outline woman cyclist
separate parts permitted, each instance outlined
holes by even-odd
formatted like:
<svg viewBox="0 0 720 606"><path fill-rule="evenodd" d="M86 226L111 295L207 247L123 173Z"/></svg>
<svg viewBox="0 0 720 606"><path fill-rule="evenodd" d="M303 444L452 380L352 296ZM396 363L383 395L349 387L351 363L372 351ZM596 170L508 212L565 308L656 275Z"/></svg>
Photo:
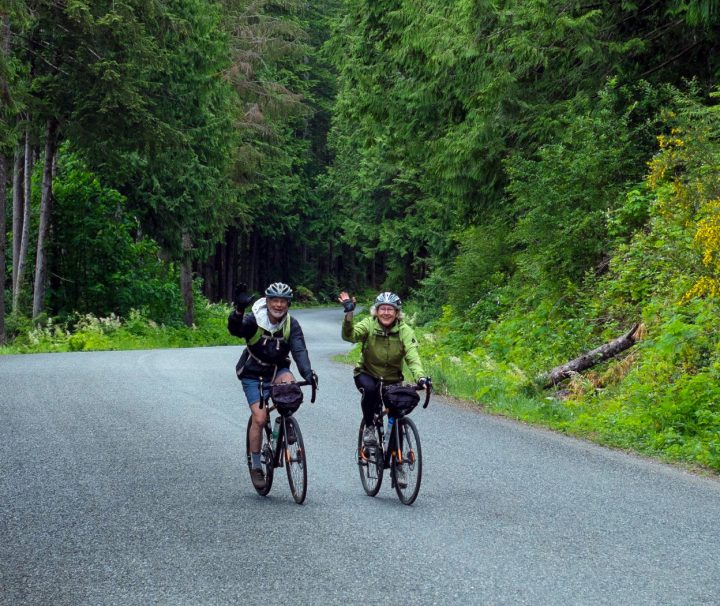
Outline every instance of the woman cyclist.
<svg viewBox="0 0 720 606"><path fill-rule="evenodd" d="M386 385L403 382L402 368L405 361L419 387L428 387L431 381L425 375L418 349L418 345L413 329L403 320L402 303L399 296L390 292L384 292L379 294L370 310L371 316L353 324L353 312L356 300L343 291L338 299L343 306L345 314L342 330L342 339L352 343L362 342L362 353L360 363L354 370L354 381L361 394L361 405L365 428L362 438L366 446L377 446L376 433L373 429L374 414L381 410L380 382Z"/></svg>

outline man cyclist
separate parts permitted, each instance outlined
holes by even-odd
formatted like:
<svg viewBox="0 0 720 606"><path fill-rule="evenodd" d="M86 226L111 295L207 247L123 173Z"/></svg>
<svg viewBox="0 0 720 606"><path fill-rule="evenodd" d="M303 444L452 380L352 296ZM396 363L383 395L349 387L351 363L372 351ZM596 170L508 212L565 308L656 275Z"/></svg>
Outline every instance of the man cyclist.
<svg viewBox="0 0 720 606"><path fill-rule="evenodd" d="M343 291L338 299L343 306L345 313L342 329L342 339L352 343L362 342L361 360L354 370L354 381L361 394L361 405L364 423L363 441L366 446L377 446L377 438L373 426L374 414L381 410L380 384L391 384L403 382L402 368L405 361L419 387L427 387L431 385L430 379L425 376L414 331L405 321L400 297L392 292L384 292L379 294L370 310L371 316L353 324L353 312L356 300Z"/></svg>
<svg viewBox="0 0 720 606"><path fill-rule="evenodd" d="M239 285L233 296L234 311L228 317L228 330L233 335L246 340L246 346L235 368L251 410L252 422L249 432L249 446L251 454L251 465L250 474L253 485L260 490L265 487L265 478L261 463L262 432L266 421L267 410L260 407L260 383L262 379L267 397L270 383L291 382L295 380L290 368L290 353L304 380L312 382L318 380L311 368L303 333L299 322L288 313L294 292L287 284L276 282L269 285L265 291L265 297L258 300L252 305L252 312L245 315L245 309L252 301L252 296L247 293L245 285Z"/></svg>

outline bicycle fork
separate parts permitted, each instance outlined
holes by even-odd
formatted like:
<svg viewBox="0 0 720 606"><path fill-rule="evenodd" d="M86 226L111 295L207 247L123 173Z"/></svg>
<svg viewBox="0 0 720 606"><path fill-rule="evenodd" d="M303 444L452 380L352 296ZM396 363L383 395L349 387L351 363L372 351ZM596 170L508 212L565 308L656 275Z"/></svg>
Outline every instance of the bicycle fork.
<svg viewBox="0 0 720 606"><path fill-rule="evenodd" d="M288 466L294 461L289 447L288 440L289 433L288 430L288 422L286 417L280 415L280 422L278 428L278 434L277 439L273 441L273 466L276 468L283 467L287 464Z"/></svg>
<svg viewBox="0 0 720 606"><path fill-rule="evenodd" d="M392 460L394 457L399 465L403 464L402 443L401 436L398 422L392 417L388 417L388 430L386 431L382 423L378 421L376 425L380 439L377 447L371 449L379 452L375 452L375 458L369 453L370 448L364 445L360 446L359 452L360 458L367 464L371 463L371 458L377 461L382 459L383 469L390 469ZM411 457L410 464L414 462L412 455L415 453L410 453Z"/></svg>
<svg viewBox="0 0 720 606"><path fill-rule="evenodd" d="M392 469L392 460L395 459L398 465L401 465L403 460L400 431L399 427L400 423L392 417L388 416L387 431L379 425L381 442L383 446L383 467L386 469ZM393 485L395 481L395 477L391 474Z"/></svg>

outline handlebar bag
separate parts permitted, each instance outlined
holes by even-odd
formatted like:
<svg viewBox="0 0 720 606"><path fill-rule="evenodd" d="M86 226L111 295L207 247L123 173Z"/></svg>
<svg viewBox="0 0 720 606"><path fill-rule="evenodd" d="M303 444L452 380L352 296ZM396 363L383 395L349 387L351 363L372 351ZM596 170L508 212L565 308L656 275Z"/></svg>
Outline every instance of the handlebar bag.
<svg viewBox="0 0 720 606"><path fill-rule="evenodd" d="M420 400L420 396L414 386L403 385L399 384L393 384L385 387L383 395L383 402L390 412L391 415L397 418L407 415L416 407Z"/></svg>
<svg viewBox="0 0 720 606"><path fill-rule="evenodd" d="M278 383L271 386L271 397L279 413L284 416L288 416L295 412L300 406L303 401L303 393L301 387L296 383Z"/></svg>

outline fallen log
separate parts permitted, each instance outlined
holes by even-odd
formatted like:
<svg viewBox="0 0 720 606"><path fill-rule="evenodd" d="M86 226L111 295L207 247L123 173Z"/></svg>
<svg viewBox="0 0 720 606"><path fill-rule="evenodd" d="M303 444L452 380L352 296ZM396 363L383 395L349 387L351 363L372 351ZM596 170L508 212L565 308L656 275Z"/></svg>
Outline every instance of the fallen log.
<svg viewBox="0 0 720 606"><path fill-rule="evenodd" d="M554 386L573 375L615 356L621 352L629 348L640 340L638 329L641 325L637 322L627 333L562 365L556 367L541 377L544 388L548 388Z"/></svg>

